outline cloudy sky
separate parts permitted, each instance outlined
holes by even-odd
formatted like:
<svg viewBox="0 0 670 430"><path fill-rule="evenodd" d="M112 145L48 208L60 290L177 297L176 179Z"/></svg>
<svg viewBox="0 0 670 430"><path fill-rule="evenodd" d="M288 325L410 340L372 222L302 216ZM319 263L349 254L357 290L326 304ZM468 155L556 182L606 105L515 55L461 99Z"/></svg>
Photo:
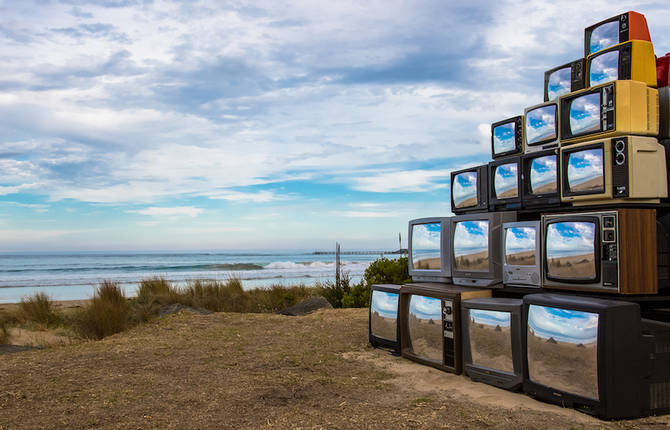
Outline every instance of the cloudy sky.
<svg viewBox="0 0 670 430"><path fill-rule="evenodd" d="M346 248L396 248L398 231L405 240L408 219L449 215L449 171L485 162L490 158L490 123L522 113L524 108L542 102L543 71L583 56L583 27L627 10L628 2L594 1L586 8L563 3L492 2L400 1L340 2L237 0L227 2L112 0L0 1L0 49L3 71L0 81L0 251L103 250L197 250L269 248L332 249L336 240ZM647 16L657 55L670 50L670 10L664 1L642 3L635 9Z"/></svg>

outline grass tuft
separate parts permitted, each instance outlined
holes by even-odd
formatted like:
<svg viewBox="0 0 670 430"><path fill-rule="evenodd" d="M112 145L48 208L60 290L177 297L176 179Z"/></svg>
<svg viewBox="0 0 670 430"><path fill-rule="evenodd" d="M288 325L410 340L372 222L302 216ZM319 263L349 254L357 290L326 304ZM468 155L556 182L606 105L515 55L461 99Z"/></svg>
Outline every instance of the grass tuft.
<svg viewBox="0 0 670 430"><path fill-rule="evenodd" d="M101 339L107 336L123 331L131 325L131 306L119 286L115 283L108 281L103 281L97 289L89 304L74 316L74 327L77 333L83 337L93 339Z"/></svg>
<svg viewBox="0 0 670 430"><path fill-rule="evenodd" d="M9 330L8 323L8 322L1 314L0 316L0 344L9 344L11 337Z"/></svg>
<svg viewBox="0 0 670 430"><path fill-rule="evenodd" d="M21 321L25 323L33 322L45 327L54 327L62 324L63 320L62 316L55 308L52 301L50 299L45 293L40 292L28 297L22 298L18 308L18 316Z"/></svg>

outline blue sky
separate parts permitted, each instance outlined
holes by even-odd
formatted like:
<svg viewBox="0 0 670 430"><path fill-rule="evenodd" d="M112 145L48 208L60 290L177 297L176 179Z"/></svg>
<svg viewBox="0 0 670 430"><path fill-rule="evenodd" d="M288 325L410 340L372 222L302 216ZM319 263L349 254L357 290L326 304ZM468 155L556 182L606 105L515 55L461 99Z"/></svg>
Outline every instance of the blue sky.
<svg viewBox="0 0 670 430"><path fill-rule="evenodd" d="M597 334L599 317L598 314L586 312L534 305L530 305L528 317L528 326L533 329L535 335L544 338L548 338L552 337L558 341L568 342L577 344L581 343L586 344L597 341Z"/></svg>
<svg viewBox="0 0 670 430"><path fill-rule="evenodd" d="M228 2L112 0L0 1L0 53L4 70L0 82L0 251L111 250L217 250L266 248L332 249L336 240L345 248L396 249L398 231L405 242L408 219L450 215L449 172L490 161L490 123L514 116L542 101L543 71L583 56L583 28L628 9L627 3L595 1L586 8L560 3L483 2L374 2L244 1ZM670 13L665 2L647 2L636 10L646 15L658 55L670 50Z"/></svg>

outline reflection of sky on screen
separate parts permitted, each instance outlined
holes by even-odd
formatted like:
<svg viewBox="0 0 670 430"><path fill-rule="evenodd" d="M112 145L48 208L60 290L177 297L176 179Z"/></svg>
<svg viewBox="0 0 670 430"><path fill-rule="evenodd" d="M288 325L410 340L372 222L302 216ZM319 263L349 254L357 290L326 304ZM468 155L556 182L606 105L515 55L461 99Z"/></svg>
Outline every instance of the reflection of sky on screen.
<svg viewBox="0 0 670 430"><path fill-rule="evenodd" d="M502 327L510 327L511 316L509 312L505 312L488 310L474 309L469 310L470 315L470 319L474 319L475 323L495 326L498 325Z"/></svg>
<svg viewBox="0 0 670 430"><path fill-rule="evenodd" d="M458 206L460 204L464 201L477 196L477 173L473 172L465 172L459 174L454 177L454 182L452 191L454 203Z"/></svg>
<svg viewBox="0 0 670 430"><path fill-rule="evenodd" d="M454 254L456 257L460 256L488 250L488 221L461 221L456 224L454 235L454 242L453 246L454 250Z"/></svg>
<svg viewBox="0 0 670 430"><path fill-rule="evenodd" d="M427 224L419 224L413 226L412 235L412 261L414 265L418 264L419 260L429 258L440 258L441 228L441 223L429 223Z"/></svg>
<svg viewBox="0 0 670 430"><path fill-rule="evenodd" d="M598 314L586 312L561 309L536 305L530 305L528 315L528 327L533 330L536 336L547 339L553 337L555 340L577 344L588 344L597 341L598 322L599 318Z"/></svg>
<svg viewBox="0 0 670 430"><path fill-rule="evenodd" d="M425 296L415 295L411 295L410 300L409 309L410 313L415 315L420 318L425 319L441 320L441 300L439 299Z"/></svg>
<svg viewBox="0 0 670 430"><path fill-rule="evenodd" d="M506 229L505 244L506 254L523 252L528 251L535 251L536 229L533 227L510 227Z"/></svg>
<svg viewBox="0 0 670 430"><path fill-rule="evenodd" d="M398 295L399 294L376 290L372 292L371 306L373 312L378 312L382 316L388 318L397 318Z"/></svg>
<svg viewBox="0 0 670 430"><path fill-rule="evenodd" d="M493 134L494 142L494 153L497 154L506 152L514 150L516 145L515 138L515 122L511 122L506 124L500 125L494 128Z"/></svg>
<svg viewBox="0 0 670 430"><path fill-rule="evenodd" d="M518 186L518 180L517 163L510 163L497 166L495 169L494 180L494 185L496 194L499 195L507 191L512 189L516 190Z"/></svg>
<svg viewBox="0 0 670 430"><path fill-rule="evenodd" d="M612 22L606 23L594 29L591 34L590 43L590 52L591 54L619 43L619 24L617 20Z"/></svg>
<svg viewBox="0 0 670 430"><path fill-rule="evenodd" d="M557 183L556 155L550 155L548 156L539 157L532 160L530 170L530 180L533 191L540 187L549 183Z"/></svg>
<svg viewBox="0 0 670 430"><path fill-rule="evenodd" d="M572 101L570 108L570 129L573 134L577 134L595 131L599 131L601 126L600 123L600 93L588 94L577 98Z"/></svg>
<svg viewBox="0 0 670 430"><path fill-rule="evenodd" d="M546 250L547 258L551 259L574 255L580 255L594 252L595 228L595 224L590 222L559 222L547 225Z"/></svg>
<svg viewBox="0 0 670 430"><path fill-rule="evenodd" d="M547 87L549 100L553 100L557 98L562 95L567 94L571 92L571 67L560 69L550 74Z"/></svg>
<svg viewBox="0 0 670 430"><path fill-rule="evenodd" d="M555 103L550 105L546 106L529 111L526 115L526 139L528 144L531 144L549 139L553 139L556 138L556 107Z"/></svg>
<svg viewBox="0 0 670 430"><path fill-rule="evenodd" d="M571 153L568 158L568 184L571 189L583 183L593 179L603 177L603 149L590 149Z"/></svg>
<svg viewBox="0 0 670 430"><path fill-rule="evenodd" d="M589 70L590 85L593 86L606 83L618 79L618 73L619 51L613 51L607 52L592 59Z"/></svg>

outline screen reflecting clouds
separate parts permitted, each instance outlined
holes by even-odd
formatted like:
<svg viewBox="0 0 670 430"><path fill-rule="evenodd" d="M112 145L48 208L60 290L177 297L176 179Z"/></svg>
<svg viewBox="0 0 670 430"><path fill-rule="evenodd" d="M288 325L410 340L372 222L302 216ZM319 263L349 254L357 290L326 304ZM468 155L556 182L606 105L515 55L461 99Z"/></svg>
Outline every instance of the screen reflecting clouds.
<svg viewBox="0 0 670 430"><path fill-rule="evenodd" d="M525 265L532 266L536 265L536 229L533 227L508 227L505 232L505 247L504 251L506 264L515 265Z"/></svg>
<svg viewBox="0 0 670 430"><path fill-rule="evenodd" d="M469 326L470 350L473 364L496 370L508 372L512 373L514 371L511 345L511 333L510 329L511 321L511 317L510 313L497 311L472 309L469 312L470 322Z"/></svg>
<svg viewBox="0 0 670 430"><path fill-rule="evenodd" d="M489 265L489 257L488 248L489 244L488 237L489 232L488 221L461 221L456 224L454 235L453 251L454 251L455 268L458 270L469 271L488 271Z"/></svg>
<svg viewBox="0 0 670 430"><path fill-rule="evenodd" d="M441 237L441 223L437 223L417 224L412 226L412 264L414 269L427 270L439 270L441 267L440 251Z"/></svg>
<svg viewBox="0 0 670 430"><path fill-rule="evenodd" d="M553 100L557 98L562 95L567 94L571 92L571 67L567 67L555 71L550 74L548 80L547 89L549 100Z"/></svg>
<svg viewBox="0 0 670 430"><path fill-rule="evenodd" d="M597 27L592 31L589 43L589 53L592 54L619 43L619 21L613 21L611 22L605 23Z"/></svg>
<svg viewBox="0 0 670 430"><path fill-rule="evenodd" d="M494 128L493 133L494 154L499 154L515 150L516 148L515 132L516 126L515 122L511 122L509 123L500 125Z"/></svg>
<svg viewBox="0 0 670 430"><path fill-rule="evenodd" d="M478 201L477 196L477 184L478 178L476 172L464 172L455 176L452 188L452 195L455 207L458 208L465 208L477 205Z"/></svg>
<svg viewBox="0 0 670 430"><path fill-rule="evenodd" d="M568 157L567 175L569 192L604 192L603 148L595 148L586 150L571 152Z"/></svg>
<svg viewBox="0 0 670 430"><path fill-rule="evenodd" d="M372 334L377 337L393 341L397 341L397 318L398 294L384 291L373 290L371 300L371 313L370 322Z"/></svg>
<svg viewBox="0 0 670 430"><path fill-rule="evenodd" d="M566 221L548 224L546 231L546 242L547 274L557 278L587 280L594 279L596 274L595 247L595 234L596 224L592 222L580 222Z"/></svg>
<svg viewBox="0 0 670 430"><path fill-rule="evenodd" d="M494 180L495 194L498 199L518 197L518 163L510 163L501 165L495 167Z"/></svg>
<svg viewBox="0 0 670 430"><path fill-rule="evenodd" d="M556 110L557 106L554 104L549 105L528 111L525 118L526 128L526 140L528 145L532 145L542 141L552 140L557 138L556 119Z"/></svg>
<svg viewBox="0 0 670 430"><path fill-rule="evenodd" d="M592 59L590 63L589 72L590 85L593 86L606 83L618 79L619 51L616 50L604 53Z"/></svg>
<svg viewBox="0 0 670 430"><path fill-rule="evenodd" d="M576 98L571 102L569 115L570 129L573 135L600 131L601 127L600 116L601 96L599 91L598 93L587 94Z"/></svg>
<svg viewBox="0 0 670 430"><path fill-rule="evenodd" d="M408 329L412 351L417 355L427 359L439 362L443 362L443 348L442 319L441 300L435 298L417 295L410 296L409 311L409 325Z"/></svg>
<svg viewBox="0 0 670 430"><path fill-rule="evenodd" d="M536 194L553 193L558 191L557 184L557 159L556 155L549 155L535 158L531 161L530 170L530 186L532 194Z"/></svg>

